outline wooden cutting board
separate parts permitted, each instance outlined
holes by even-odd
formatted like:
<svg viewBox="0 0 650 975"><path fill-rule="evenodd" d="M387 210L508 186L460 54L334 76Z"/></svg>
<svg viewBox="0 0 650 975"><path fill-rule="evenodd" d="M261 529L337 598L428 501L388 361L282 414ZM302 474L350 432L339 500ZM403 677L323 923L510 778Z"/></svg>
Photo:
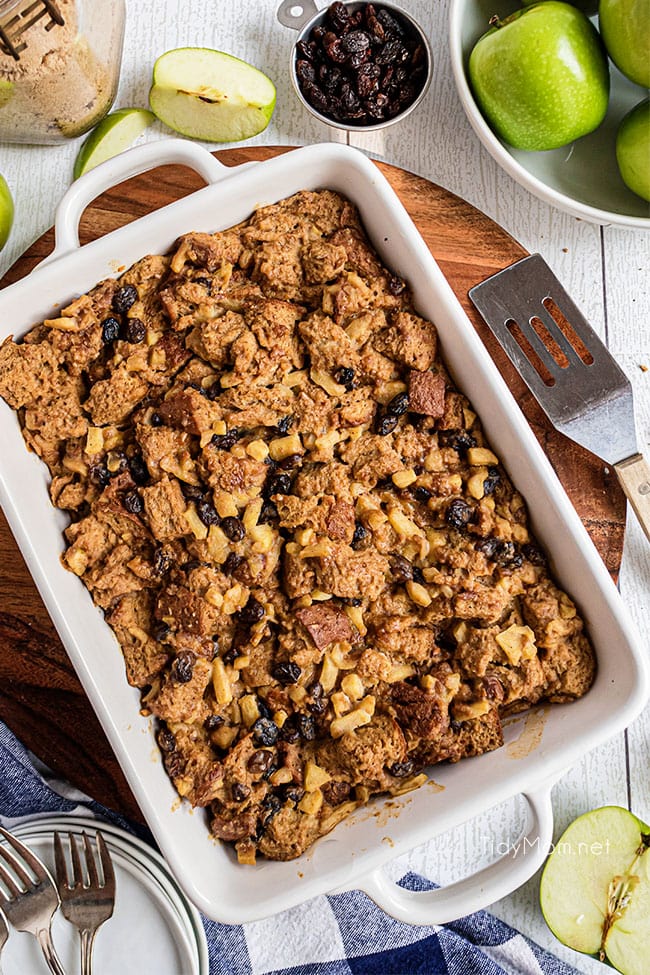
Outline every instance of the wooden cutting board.
<svg viewBox="0 0 650 975"><path fill-rule="evenodd" d="M97 800L140 821L141 814L55 632L2 514L0 518L0 716L42 761ZM600 461L554 431L468 300L468 288L527 254L513 238L481 212L448 191L420 177L384 163L377 163L400 197L516 397L592 537L610 573L616 577L621 562L625 517L625 501L614 474ZM99 197L86 210L79 231L83 244L189 193L203 185L199 176L184 167L168 166L128 180ZM50 229L27 250L0 282L3 287L25 276L53 249L54 233ZM215 153L225 165L265 159L290 149L249 147Z"/></svg>

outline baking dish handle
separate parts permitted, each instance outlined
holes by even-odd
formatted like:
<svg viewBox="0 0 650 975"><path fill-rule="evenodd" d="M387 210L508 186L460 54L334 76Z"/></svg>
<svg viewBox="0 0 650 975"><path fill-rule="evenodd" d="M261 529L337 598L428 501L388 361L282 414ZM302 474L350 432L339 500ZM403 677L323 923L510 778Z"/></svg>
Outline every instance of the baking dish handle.
<svg viewBox="0 0 650 975"><path fill-rule="evenodd" d="M374 871L342 889L361 889L386 913L400 921L415 925L437 925L447 923L486 907L515 890L529 879L541 866L551 846L553 827L551 796L552 783L546 783L540 789L524 794L529 808L529 822L517 841L509 846L508 852L486 867L468 877L442 888L423 891L414 891L403 888L387 877L382 870Z"/></svg>
<svg viewBox="0 0 650 975"><path fill-rule="evenodd" d="M91 201L112 186L150 169L169 164L185 165L194 170L209 184L218 181L230 172L230 168L218 162L208 150L197 144L181 139L167 139L150 143L128 150L97 166L74 182L63 197L56 211L55 224L55 248L40 265L48 264L79 247L79 222L84 211Z"/></svg>

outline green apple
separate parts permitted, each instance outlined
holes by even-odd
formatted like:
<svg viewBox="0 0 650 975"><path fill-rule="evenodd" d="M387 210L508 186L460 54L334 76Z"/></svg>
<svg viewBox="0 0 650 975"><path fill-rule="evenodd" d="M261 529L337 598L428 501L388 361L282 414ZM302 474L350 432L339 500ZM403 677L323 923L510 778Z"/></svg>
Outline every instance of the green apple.
<svg viewBox="0 0 650 975"><path fill-rule="evenodd" d="M638 104L623 118L618 131L616 143L616 157L623 180L630 189L644 199L650 202L650 97Z"/></svg>
<svg viewBox="0 0 650 975"><path fill-rule="evenodd" d="M0 250L3 248L10 234L13 223L14 213L14 208L13 199L7 183L3 176L0 175Z"/></svg>
<svg viewBox="0 0 650 975"><path fill-rule="evenodd" d="M96 166L120 153L129 147L155 119L153 113L144 109L128 108L119 110L108 115L96 126L82 144L75 161L73 174L74 180Z"/></svg>
<svg viewBox="0 0 650 975"><path fill-rule="evenodd" d="M569 826L555 846L545 866L540 885L540 905L547 924L560 941L578 951L606 958L624 975L647 975L647 954L650 943L650 828L625 808L607 806L582 815Z"/></svg>
<svg viewBox="0 0 650 975"><path fill-rule="evenodd" d="M235 142L252 137L266 128L274 110L277 92L270 79L252 65L223 52L204 48L180 48L168 52L159 57L154 66L153 83L149 96L150 107L160 120L173 129L186 136L212 142Z"/></svg>
<svg viewBox="0 0 650 975"><path fill-rule="evenodd" d="M646 88L650 88L650 0L599 0L599 27L602 38L609 55L621 72L634 82Z"/></svg>
<svg viewBox="0 0 650 975"><path fill-rule="evenodd" d="M597 13L599 0L566 0L576 7L582 11L588 16L591 16ZM535 3L543 2L543 0L522 0L522 6L529 6Z"/></svg>
<svg viewBox="0 0 650 975"><path fill-rule="evenodd" d="M525 150L549 150L566 144L594 130L605 117L609 96L609 72L606 54L595 29L586 16L574 6L555 0L547 0L515 12L502 21L492 19L493 26L478 40L469 56L469 77L479 106L494 132L513 147Z"/></svg>

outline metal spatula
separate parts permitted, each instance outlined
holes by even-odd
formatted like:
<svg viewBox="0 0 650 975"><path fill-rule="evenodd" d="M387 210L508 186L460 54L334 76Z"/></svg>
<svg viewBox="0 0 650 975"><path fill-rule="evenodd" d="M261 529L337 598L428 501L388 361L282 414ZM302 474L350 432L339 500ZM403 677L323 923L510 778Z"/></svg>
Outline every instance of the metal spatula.
<svg viewBox="0 0 650 975"><path fill-rule="evenodd" d="M650 467L638 450L635 430L632 389L630 382L541 256L534 254L497 273L469 291L470 298L506 352L553 425L562 433L612 465L646 535L650 541Z"/></svg>

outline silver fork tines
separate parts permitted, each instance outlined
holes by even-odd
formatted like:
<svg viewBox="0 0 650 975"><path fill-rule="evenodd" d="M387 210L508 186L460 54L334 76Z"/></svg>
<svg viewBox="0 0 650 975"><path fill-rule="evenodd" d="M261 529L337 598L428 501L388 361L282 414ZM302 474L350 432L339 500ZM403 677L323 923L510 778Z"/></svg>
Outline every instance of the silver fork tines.
<svg viewBox="0 0 650 975"><path fill-rule="evenodd" d="M101 832L96 833L97 850L102 874L100 879L91 842L86 833L82 831L84 863L80 855L76 836L72 833L67 834L70 855L71 875L68 872L61 834L54 832L54 847L57 882L63 914L80 931L81 949L81 965L82 975L90 975L92 968L92 949L96 931L113 913L116 886L114 872L109 852Z"/></svg>
<svg viewBox="0 0 650 975"><path fill-rule="evenodd" d="M66 975L55 951L51 937L51 923L53 915L59 906L59 898L52 878L44 864L22 843L0 825L0 835L5 838L10 848L0 843L0 905L3 913L15 928L34 935L38 940L50 970L56 975Z"/></svg>

